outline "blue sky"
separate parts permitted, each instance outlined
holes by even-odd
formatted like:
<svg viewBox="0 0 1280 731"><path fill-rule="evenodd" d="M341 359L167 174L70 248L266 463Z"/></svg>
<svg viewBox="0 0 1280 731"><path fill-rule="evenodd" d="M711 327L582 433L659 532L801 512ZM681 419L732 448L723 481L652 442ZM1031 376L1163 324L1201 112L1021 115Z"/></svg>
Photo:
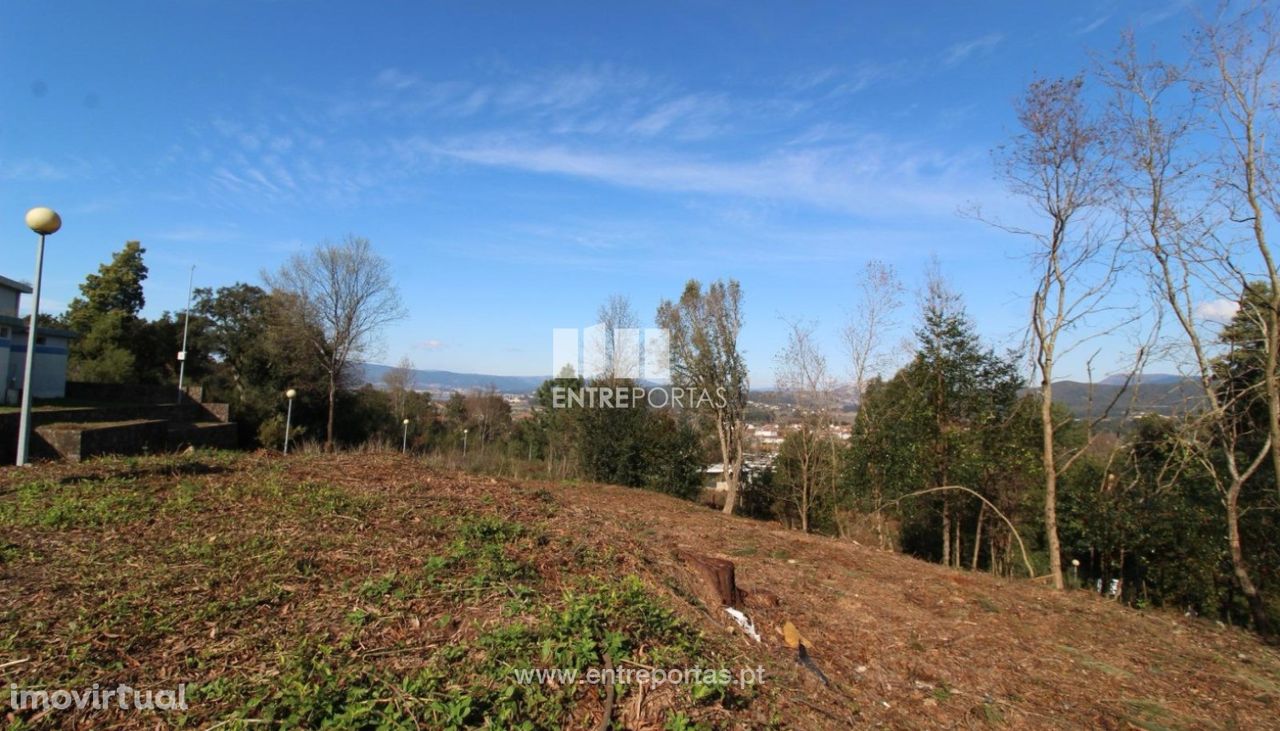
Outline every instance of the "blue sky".
<svg viewBox="0 0 1280 731"><path fill-rule="evenodd" d="M0 274L29 280L34 246L21 214L35 204L60 210L65 228L48 242L45 310L62 308L83 278L130 238L148 248L148 314L183 308L189 266L196 265L197 287L249 281L320 239L363 234L391 261L410 317L387 331L381 362L407 355L420 367L526 376L549 370L552 328L591 325L596 307L612 293L627 294L643 319L650 320L660 297L677 297L686 279L738 278L747 300L743 343L755 384L771 385L774 356L785 340L784 317L815 320L836 371L845 369L837 334L857 298L852 285L867 258L886 259L914 286L934 255L991 342L1007 347L1020 341L1028 288L1022 241L956 214L971 203L1013 221L1024 214L993 178L989 152L1012 128L1011 102L1034 74L1072 74L1132 26L1143 44L1170 47L1192 26L1197 6L1182 2L960 3L519 3L126 1L50 2L11 0L0 7L0 234L8 255Z"/></svg>

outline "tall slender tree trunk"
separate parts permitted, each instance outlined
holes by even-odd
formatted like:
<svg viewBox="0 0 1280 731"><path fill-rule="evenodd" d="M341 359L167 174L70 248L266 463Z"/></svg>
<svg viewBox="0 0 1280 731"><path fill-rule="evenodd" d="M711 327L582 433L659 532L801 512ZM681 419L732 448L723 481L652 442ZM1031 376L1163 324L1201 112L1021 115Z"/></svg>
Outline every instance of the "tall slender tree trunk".
<svg viewBox="0 0 1280 731"><path fill-rule="evenodd" d="M993 530L989 532L988 542L989 560L989 570L994 575L999 575L998 559L996 549L995 527L993 525Z"/></svg>
<svg viewBox="0 0 1280 731"><path fill-rule="evenodd" d="M328 453L334 451L335 404L337 377L332 371L329 378L327 427L325 448Z"/></svg>
<svg viewBox="0 0 1280 731"><path fill-rule="evenodd" d="M1267 330L1265 334L1266 356L1266 372L1264 376L1265 397L1267 402L1269 435L1271 439L1271 455L1276 489L1280 493L1280 374L1277 369L1280 365L1280 292L1277 288L1276 277L1272 276L1272 290L1267 315Z"/></svg>
<svg viewBox="0 0 1280 731"><path fill-rule="evenodd" d="M1280 492L1280 379L1278 368L1280 364L1280 272L1267 242L1265 224L1266 217L1258 189L1258 181L1260 174L1254 154L1257 145L1251 115L1245 129L1244 193L1251 210L1253 239L1267 270L1270 288L1265 324L1262 328L1266 351L1266 372L1263 379L1268 411L1268 424L1271 441L1271 454L1276 488Z"/></svg>
<svg viewBox="0 0 1280 731"><path fill-rule="evenodd" d="M732 515L736 507L738 488L738 475L731 456L732 447L726 425L718 418L717 423L717 430L722 456L722 467L726 488L725 503L722 509L725 514Z"/></svg>
<svg viewBox="0 0 1280 731"><path fill-rule="evenodd" d="M962 522L958 515L954 521L954 529L953 554L952 565L957 569L961 568L962 544Z"/></svg>
<svg viewBox="0 0 1280 731"><path fill-rule="evenodd" d="M830 435L829 443L831 455L830 476L830 494L834 502L834 500L838 493L838 480L840 472L839 465L839 453L836 447L836 440L834 435Z"/></svg>
<svg viewBox="0 0 1280 731"><path fill-rule="evenodd" d="M806 448L805 455L801 461L801 484L800 517L802 533L809 533L809 522L810 504L812 496L812 492L810 484L810 475L808 450Z"/></svg>
<svg viewBox="0 0 1280 731"><path fill-rule="evenodd" d="M947 499L943 497L942 514L942 558L941 562L945 565L949 565L951 560L951 519L949 511L949 503Z"/></svg>
<svg viewBox="0 0 1280 731"><path fill-rule="evenodd" d="M975 572L978 568L984 521L986 504L982 502L976 524L974 542L970 570Z"/></svg>
<svg viewBox="0 0 1280 731"><path fill-rule="evenodd" d="M873 522L876 535L878 548L882 550L886 549L886 543L884 525L884 518L882 510L881 490L879 486L879 479L877 476L875 486L873 489L873 498L875 505L874 519Z"/></svg>
<svg viewBox="0 0 1280 731"><path fill-rule="evenodd" d="M1006 531L1004 538L1004 556L1002 564L1003 573L1012 578L1013 574L1012 565L1012 536L1010 532Z"/></svg>
<svg viewBox="0 0 1280 731"><path fill-rule="evenodd" d="M1234 575L1248 603L1256 631L1265 637L1272 637L1270 622L1266 607L1256 586L1252 581L1242 547L1239 525L1238 499L1242 484L1237 480L1227 492L1225 502L1227 517L1230 550Z"/></svg>
<svg viewBox="0 0 1280 731"><path fill-rule="evenodd" d="M1042 429L1042 461L1045 474L1045 506L1044 510L1045 528L1051 573L1053 584L1056 589L1064 589L1064 582L1062 573L1056 509L1057 474L1054 447L1054 427L1052 415L1052 401L1051 362L1046 355L1046 363L1042 370L1042 382L1041 386L1042 400L1041 407Z"/></svg>
<svg viewBox="0 0 1280 731"><path fill-rule="evenodd" d="M731 425L731 433L733 440L731 453L733 460L733 480L732 485L735 508L743 488L742 478L745 458L743 442L743 435L739 428Z"/></svg>

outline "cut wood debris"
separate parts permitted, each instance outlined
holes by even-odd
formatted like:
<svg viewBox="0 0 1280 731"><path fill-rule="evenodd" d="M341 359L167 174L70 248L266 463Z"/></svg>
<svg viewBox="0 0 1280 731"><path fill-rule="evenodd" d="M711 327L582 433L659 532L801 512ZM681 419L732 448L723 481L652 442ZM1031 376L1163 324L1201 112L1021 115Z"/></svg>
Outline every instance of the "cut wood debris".
<svg viewBox="0 0 1280 731"><path fill-rule="evenodd" d="M783 636L785 644L789 648L797 650L804 647L812 647L811 643L804 637L789 619L778 630L779 634Z"/></svg>
<svg viewBox="0 0 1280 731"><path fill-rule="evenodd" d="M758 643L761 642L761 638L752 621L741 611L731 607L727 607L723 610L732 617L743 630L746 634Z"/></svg>
<svg viewBox="0 0 1280 731"><path fill-rule="evenodd" d="M787 620L779 630L787 647L796 651L796 661L802 665L813 674L825 685L830 685L830 681L810 656L809 652L812 647L812 643L802 635L791 621Z"/></svg>

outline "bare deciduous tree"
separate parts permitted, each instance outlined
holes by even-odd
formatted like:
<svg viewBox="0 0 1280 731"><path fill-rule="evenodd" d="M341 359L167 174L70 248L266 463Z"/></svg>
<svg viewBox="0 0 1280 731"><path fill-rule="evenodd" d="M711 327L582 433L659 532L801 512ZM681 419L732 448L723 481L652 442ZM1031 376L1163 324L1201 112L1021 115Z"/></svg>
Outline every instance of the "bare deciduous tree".
<svg viewBox="0 0 1280 731"><path fill-rule="evenodd" d="M602 352L592 354L598 356L606 369L604 375L607 380L612 381L618 378L632 378L638 374L640 353L637 337L626 337L626 331L634 330L639 327L639 320L632 307L628 298L619 294L614 294L597 309L597 319L602 331L602 337L599 343L593 345Z"/></svg>
<svg viewBox="0 0 1280 731"><path fill-rule="evenodd" d="M480 389L473 389L465 398L468 420L475 425L479 447L483 450L487 444L501 437L509 430L511 408L495 384Z"/></svg>
<svg viewBox="0 0 1280 731"><path fill-rule="evenodd" d="M826 359L814 338L814 326L798 321L789 321L788 342L777 355L776 386L793 397L800 425L793 454L794 474L789 475L787 500L792 503L800 519L802 531L809 532L813 504L821 489L834 487L836 468L834 437L830 430L835 402L835 383L828 371ZM824 461L824 455L830 451L830 461Z"/></svg>
<svg viewBox="0 0 1280 731"><path fill-rule="evenodd" d="M326 449L333 450L336 394L353 361L367 357L376 345L378 333L388 324L404 317L405 313L385 259L375 253L368 239L348 235L341 243L322 242L309 252L295 254L274 274L264 273L264 279L273 292L280 294L275 320L278 327L297 331L328 376L328 406ZM304 322L312 327L296 327Z"/></svg>
<svg viewBox="0 0 1280 731"><path fill-rule="evenodd" d="M1042 461L1045 485L1044 520L1052 581L1059 590L1064 586L1057 522L1057 480L1063 468L1056 452L1052 407L1054 370L1060 358L1073 346L1070 333L1088 317L1099 312L1116 281L1118 248L1110 245L1100 216L1106 201L1108 169L1103 130L1081 99L1082 78L1034 80L1015 108L1021 129L1010 144L997 151L1002 174L1012 191L1023 198L1045 227L1037 230L1007 226L1001 228L1027 237L1033 244L1032 261L1036 279L1032 297L1029 329L1034 367L1039 376L1042 429Z"/></svg>
<svg viewBox="0 0 1280 731"><path fill-rule="evenodd" d="M416 388L416 374L414 362L406 355L401 358L397 365L385 373L382 380L387 389L391 399L393 411L398 422L407 416L408 395Z"/></svg>
<svg viewBox="0 0 1280 731"><path fill-rule="evenodd" d="M903 286L892 266L880 260L874 259L867 262L857 284L859 295L857 303L841 333L850 361L850 374L860 410L869 383L873 375L890 367L893 360L886 351L887 342L896 326L896 313L902 305ZM882 507L883 503L883 480L879 465L867 465L872 474L871 486L872 520L879 547L883 549L887 546ZM897 350L910 353L912 346L908 345ZM862 413L858 418L866 418Z"/></svg>
<svg viewBox="0 0 1280 731"><path fill-rule="evenodd" d="M689 280L678 302L663 300L658 307L656 321L669 335L671 376L674 386L694 390L698 410L713 423L720 449L727 490L724 512L732 515L737 503L744 455L745 417L748 389L748 376L745 362L738 347L738 338L742 325L740 284L734 280L713 282L704 292L698 280Z"/></svg>
<svg viewBox="0 0 1280 731"><path fill-rule="evenodd" d="M1206 28L1201 62L1211 75L1208 82L1189 76L1188 70L1165 63L1140 61L1132 37L1127 38L1113 63L1102 71L1113 92L1111 115L1117 160L1121 166L1116 177L1121 215L1126 225L1126 238L1142 250L1153 291L1176 322L1181 343L1177 350L1192 364L1202 400L1195 417L1187 420L1174 459L1197 462L1222 496L1233 575L1246 598L1259 633L1270 633L1267 611L1245 556L1240 531L1240 495L1275 449L1275 409L1270 409L1268 437L1259 446L1240 422L1241 402L1256 398L1249 390L1223 388L1217 365L1216 338L1205 330L1196 305L1206 297L1238 297L1248 282L1236 263L1238 243L1219 235L1225 224L1213 214L1221 191L1227 191L1228 216L1242 203L1253 212L1253 221L1246 217L1252 244L1263 250L1264 264L1275 277L1257 217L1263 213L1254 192L1262 185L1248 120L1255 112L1233 113L1242 98L1227 90L1239 83L1252 87L1261 81L1232 78L1237 63L1225 57L1246 49L1218 28ZM1193 138L1202 122L1196 110L1204 100L1215 107L1219 124L1243 123L1246 128L1222 131L1228 150L1219 164L1206 166ZM1261 385L1270 408L1275 391L1275 291L1273 283L1266 306L1254 313L1256 330L1263 334L1266 366ZM1178 479L1182 467L1172 464L1161 471L1161 479Z"/></svg>
<svg viewBox="0 0 1280 731"><path fill-rule="evenodd" d="M1201 27L1195 60L1202 69L1193 84L1213 115L1212 131L1223 142L1214 179L1232 222L1246 225L1245 243L1256 253L1269 289L1267 307L1261 314L1266 361L1263 383L1269 421L1272 467L1280 490L1280 266L1271 252L1266 223L1280 214L1280 171L1266 145L1280 130L1280 21L1274 8L1261 3L1233 17L1222 17Z"/></svg>
<svg viewBox="0 0 1280 731"><path fill-rule="evenodd" d="M902 303L903 286L892 266L878 259L868 261L858 282L859 300L842 333L845 344L850 356L851 374L859 401L865 392L866 385L873 372L879 371L885 364L884 348L887 338L896 325L896 313Z"/></svg>

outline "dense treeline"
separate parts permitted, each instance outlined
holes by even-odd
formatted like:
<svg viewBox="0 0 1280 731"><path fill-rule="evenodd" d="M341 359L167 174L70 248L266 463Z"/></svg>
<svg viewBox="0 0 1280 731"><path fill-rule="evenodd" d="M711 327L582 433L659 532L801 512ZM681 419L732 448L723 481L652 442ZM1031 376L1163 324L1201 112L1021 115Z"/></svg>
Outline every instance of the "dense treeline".
<svg viewBox="0 0 1280 731"><path fill-rule="evenodd" d="M443 403L434 403L429 393L414 389L412 363L405 360L377 386L356 383L349 368L339 380L335 401L334 440L340 446L401 445L403 439L414 452L467 453L475 457L499 456L546 463L548 473L559 478L577 478L654 489L689 498L697 494L706 457L700 437L690 420L643 404L628 409L552 408L552 386L583 387L579 379L548 381L538 393L531 418L513 421L511 405L493 389L453 394ZM229 402L244 446L277 448L283 444L285 391L296 389L291 434L295 442L319 441L326 436L328 371L323 360L312 356L311 342L324 342L321 326L280 303L291 296L289 290L239 283L215 289L201 288L193 292L186 362L187 383L203 385L208 400ZM80 333L69 356L69 379L93 382L168 384L177 380L176 351L182 341L183 313L165 313L151 321L140 316L145 303L143 287L148 271L140 242L129 242L80 286L81 294L62 317L45 320ZM611 378L591 385L632 388L634 380ZM298 330L311 330L314 337L300 336Z"/></svg>
<svg viewBox="0 0 1280 731"><path fill-rule="evenodd" d="M326 437L328 372L308 341L308 331L323 342L322 326L281 302L293 296L287 290L237 283L215 289L200 288L193 291L186 356L186 382L203 386L207 400L228 402L244 446L280 448L284 440L285 391L295 388L292 433L293 441L319 441ZM60 317L41 317L45 322L74 330L80 336L72 342L68 365L68 379L104 383L173 384L178 378L177 352L183 339L184 313L165 312L151 321L141 316L148 269L144 261L145 247L132 240L80 285L80 294ZM335 400L335 442L346 447L373 442L400 445L404 418L411 421L409 445L418 450L461 446L463 430L468 430L477 449L504 439L512 431L510 407L497 393L459 394L438 409L428 393L413 390L410 364L394 369L380 389L356 381L354 369L342 372Z"/></svg>
<svg viewBox="0 0 1280 731"><path fill-rule="evenodd" d="M667 409L654 408L642 400L627 408L593 408L585 404L567 403L562 397L558 408L553 389L581 389L585 387L631 389L637 386L632 379L613 378L587 382L579 378L561 378L547 381L537 391L532 418L519 422L520 436L530 456L547 461L548 471L560 478L578 477L594 481L652 489L687 498L697 497L706 457L698 434L690 422Z"/></svg>
<svg viewBox="0 0 1280 731"><path fill-rule="evenodd" d="M203 383L209 399L227 401L232 407L233 417L241 428L243 445L278 444L276 434L283 435L283 416L278 416L285 391L291 387L299 389L295 409L299 435L307 433L318 407L318 395L310 385L318 381L309 360L282 340L270 323L271 294L258 286L240 283L216 290L200 289L194 291L185 363L188 383ZM68 379L88 382L161 384L176 383L178 374L177 352L182 341L183 314L167 312L150 321L140 315L145 304L144 283L148 275L143 246L132 240L80 285L80 296L72 300L63 316L49 320L80 334L72 343L68 363Z"/></svg>
<svg viewBox="0 0 1280 731"><path fill-rule="evenodd" d="M1039 396L1028 389L1014 362L983 345L957 296L927 298L917 330L914 355L893 377L869 382L847 442L828 436L832 448L815 451L840 472L840 480L811 499L806 523L814 530L906 552L956 567L1026 577L1023 543L1035 575L1043 576L1049 567L1040 507L1043 497ZM1196 412L1175 418L1147 415L1129 420L1120 433L1091 434L1091 424L1056 406L1058 449L1082 454L1062 475L1059 500L1063 557L1068 566L1078 561L1067 582L1112 594L1136 605L1164 605L1237 623L1250 623L1250 609L1234 581L1222 499L1209 474L1223 466L1197 460L1184 439L1212 440L1214 435L1201 433ZM1259 471L1244 493L1240 540L1272 612L1280 611L1280 505L1271 472ZM1257 395L1262 354L1245 308L1223 332L1224 354L1215 366L1224 375L1217 388L1256 394L1238 409L1234 430L1257 442L1266 438L1266 410ZM770 481L758 484L752 502L758 514L803 524L789 495L800 489L797 465L806 431L802 427L787 434Z"/></svg>

